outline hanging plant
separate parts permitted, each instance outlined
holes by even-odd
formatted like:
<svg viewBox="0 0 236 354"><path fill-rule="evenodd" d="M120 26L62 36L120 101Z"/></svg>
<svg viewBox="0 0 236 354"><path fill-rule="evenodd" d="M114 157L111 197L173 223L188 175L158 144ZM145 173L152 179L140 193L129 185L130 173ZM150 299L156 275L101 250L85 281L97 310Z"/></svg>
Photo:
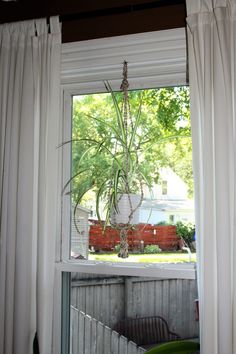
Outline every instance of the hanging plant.
<svg viewBox="0 0 236 354"><path fill-rule="evenodd" d="M120 250L118 256L124 258L128 258L128 233L138 221L138 211L143 199L143 188L146 184L150 190L151 186L149 180L149 171L145 171L140 161L140 157L145 144L147 140L147 136L142 131L141 113L142 101L140 100L138 111L136 115L131 115L128 90L129 86L127 75L127 61L123 62L123 78L121 86L122 96L122 101L119 105L116 96L112 90L109 83L105 81L105 86L107 90L111 95L116 115L115 124L110 124L104 117L89 117L93 120L103 126L110 131L110 137L96 140L91 138L77 139L67 142L63 144L74 142L86 143L87 147L84 151L78 163L78 170L65 185L64 192L78 176L84 176L83 181L78 186L76 190L71 191L75 197L76 201L74 211L75 214L77 208L85 194L96 186L96 212L99 220L102 224L104 229L109 225L119 230L120 236ZM90 168L84 168L84 162L87 162L88 156L97 156L99 153L102 156L107 157L106 162L107 173L103 176L99 176L95 182L91 171L93 171L93 157L90 161ZM100 212L102 205L105 216L105 221Z"/></svg>

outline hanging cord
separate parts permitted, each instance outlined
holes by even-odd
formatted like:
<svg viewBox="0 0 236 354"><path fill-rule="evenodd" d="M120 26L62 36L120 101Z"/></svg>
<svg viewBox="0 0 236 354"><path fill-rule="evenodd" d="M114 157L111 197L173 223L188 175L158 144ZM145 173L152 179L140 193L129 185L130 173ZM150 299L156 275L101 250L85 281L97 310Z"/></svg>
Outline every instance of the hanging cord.
<svg viewBox="0 0 236 354"><path fill-rule="evenodd" d="M123 66L123 79L120 87L123 93L123 98L122 109L124 125L125 135L126 142L125 143L126 147L125 154L124 168L125 174L125 191L128 195L129 191L129 186L127 181L129 173L129 165L128 138L128 100L129 102L128 89L129 85L127 77L128 73L127 63L128 62L124 61Z"/></svg>
<svg viewBox="0 0 236 354"><path fill-rule="evenodd" d="M131 223L132 217L135 212L141 205L143 198L143 186L141 181L141 177L139 180L141 192L141 196L140 201L134 210L133 208L130 196L130 187L128 181L130 172L129 163L129 158L128 137L128 133L129 125L128 127L129 124L132 132L133 130L133 123L131 113L129 97L128 88L129 88L128 75L128 64L125 60L123 63L123 79L120 88L122 90L123 94L122 110L124 121L124 126L126 138L126 146L124 166L125 176L125 191L128 196L129 204L131 212L128 218L128 228ZM138 155L137 158L136 162L138 163Z"/></svg>

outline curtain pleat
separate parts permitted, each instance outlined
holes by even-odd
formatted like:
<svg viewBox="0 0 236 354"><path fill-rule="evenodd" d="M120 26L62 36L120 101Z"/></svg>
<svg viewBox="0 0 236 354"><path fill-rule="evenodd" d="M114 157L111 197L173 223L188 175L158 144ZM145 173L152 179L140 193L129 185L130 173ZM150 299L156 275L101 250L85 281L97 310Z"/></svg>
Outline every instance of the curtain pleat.
<svg viewBox="0 0 236 354"><path fill-rule="evenodd" d="M199 298L200 302L200 322L201 354L236 354L235 337L235 299L236 284L235 241L235 151L235 75L236 63L235 59L236 39L235 15L236 5L236 0L186 0L187 6L188 44L189 58L191 110L195 188L196 212L196 226L198 261Z"/></svg>
<svg viewBox="0 0 236 354"><path fill-rule="evenodd" d="M0 310L0 353L9 354L22 354L33 353L33 340L37 329L39 341L40 354L51 354L52 340L53 294L56 228L58 157L57 147L59 139L59 109L61 32L58 17L50 19L50 30L45 19L0 25L0 172Z"/></svg>

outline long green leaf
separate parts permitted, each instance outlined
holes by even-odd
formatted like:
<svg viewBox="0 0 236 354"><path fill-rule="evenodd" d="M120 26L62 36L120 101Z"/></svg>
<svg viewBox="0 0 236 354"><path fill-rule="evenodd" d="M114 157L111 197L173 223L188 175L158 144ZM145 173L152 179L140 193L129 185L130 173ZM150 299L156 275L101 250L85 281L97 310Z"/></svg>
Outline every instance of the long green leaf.
<svg viewBox="0 0 236 354"><path fill-rule="evenodd" d="M141 117L141 113L142 103L141 101L140 103L136 119L135 118L135 123L132 131L130 140L129 145L129 150L131 150L135 140L135 138L137 135L137 129L138 129Z"/></svg>
<svg viewBox="0 0 236 354"><path fill-rule="evenodd" d="M200 344L192 341L172 341L174 342L170 342L163 344L162 344L157 347L151 349L146 352L146 354L190 354L199 350L200 348Z"/></svg>
<svg viewBox="0 0 236 354"><path fill-rule="evenodd" d="M106 186L106 182L108 181L104 181L101 185L96 194L96 211L98 218L99 221L101 222L100 209L99 211L100 207L100 200L102 195L103 195Z"/></svg>
<svg viewBox="0 0 236 354"><path fill-rule="evenodd" d="M121 174L121 169L118 169L115 174L114 179L114 183L113 188L114 194L113 198L115 199L113 201L115 210L117 211L116 208L117 210L117 206L118 190L119 182Z"/></svg>
<svg viewBox="0 0 236 354"><path fill-rule="evenodd" d="M99 141L91 139L77 139L76 141L82 142L83 141L91 142L95 143L98 147L98 149L102 149L101 148L107 151L116 162L119 166L120 164L120 163L118 159L117 160L116 155L113 154L111 150L104 145L104 141ZM95 147L94 146L90 146L83 154L82 156L85 156L87 154L88 150L93 150L91 149ZM70 142L69 141L67 142L63 143L65 144ZM81 157L80 160L81 161L82 161ZM72 141L72 140L70 141L71 143Z"/></svg>
<svg viewBox="0 0 236 354"><path fill-rule="evenodd" d="M155 140L155 142L161 143L166 141L169 140L173 140L179 138L191 138L191 135L170 135L172 136L167 136L163 138L159 139L154 138L152 139L146 140L141 143L140 144L140 145L144 145Z"/></svg>
<svg viewBox="0 0 236 354"><path fill-rule="evenodd" d="M81 164L81 163L85 157L89 152L95 148L94 146L91 146L85 150L81 156L78 162L78 166L82 165Z"/></svg>
<svg viewBox="0 0 236 354"><path fill-rule="evenodd" d="M89 169L85 169L81 171L72 176L66 183L63 188L62 193L63 194L64 194L66 189L71 182L78 176L83 173L87 171L89 171Z"/></svg>
<svg viewBox="0 0 236 354"><path fill-rule="evenodd" d="M122 145L125 144L125 141L121 138L120 133L117 129L115 129L114 125L113 125L108 122L103 120L96 117L93 117L93 119L97 121L107 127L114 133L115 137L116 140L120 141Z"/></svg>
<svg viewBox="0 0 236 354"><path fill-rule="evenodd" d="M90 182L87 187L88 188L84 188L84 189L81 193L77 195L76 202L75 206L74 207L73 213L74 219L74 224L76 229L79 234L80 232L80 231L78 227L78 225L76 221L76 212L79 205L81 201L81 200L86 193L92 188L92 183L90 180Z"/></svg>
<svg viewBox="0 0 236 354"><path fill-rule="evenodd" d="M81 139L71 139L63 142L56 147L59 148L60 148L67 144L69 144L75 142L80 142L84 141L88 142L87 141L91 142L98 143L96 140L88 138L82 138L84 139L79 138Z"/></svg>
<svg viewBox="0 0 236 354"><path fill-rule="evenodd" d="M104 84L107 90L111 95L112 99L116 112L118 125L121 133L122 139L125 143L126 139L126 135L125 131L124 122L121 111L120 110L119 106L114 93L108 81L107 80Z"/></svg>

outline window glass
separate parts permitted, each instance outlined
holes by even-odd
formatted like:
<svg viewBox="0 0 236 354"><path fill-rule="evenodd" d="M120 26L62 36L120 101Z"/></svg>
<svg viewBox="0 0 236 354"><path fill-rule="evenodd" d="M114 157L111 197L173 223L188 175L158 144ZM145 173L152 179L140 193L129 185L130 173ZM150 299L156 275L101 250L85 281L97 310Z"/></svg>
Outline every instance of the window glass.
<svg viewBox="0 0 236 354"><path fill-rule="evenodd" d="M194 224L191 134L189 107L189 87L169 87L156 89L135 90L129 92L129 116L126 138L134 141L126 158L124 153L122 131L119 120L122 115L123 93L103 93L73 96L71 159L71 178L66 184L65 193L70 200L71 209L70 218L70 254L72 259L87 259L96 261L152 263L167 262L189 262L189 255L183 247L188 246L192 252L191 261L196 260L192 234L185 235L182 228L175 224ZM135 209L131 221L127 219L128 212L124 203L116 211L112 198L120 199L127 186L122 179L127 171L129 175L130 196L125 201ZM127 234L128 252L125 257L121 257L121 234L124 228ZM141 202L128 200L136 193L143 196ZM124 219L116 219L115 214L121 215L125 211ZM116 188L117 196L113 195ZM139 204L137 211L135 206Z"/></svg>
<svg viewBox="0 0 236 354"><path fill-rule="evenodd" d="M116 348L123 348L122 353L130 352L139 353L160 343L181 338L198 338L198 325L195 312L195 301L197 292L196 281L189 279L159 279L151 277L123 276L82 273L76 273L72 274L71 289L71 354L96 353L110 353L115 352Z"/></svg>

